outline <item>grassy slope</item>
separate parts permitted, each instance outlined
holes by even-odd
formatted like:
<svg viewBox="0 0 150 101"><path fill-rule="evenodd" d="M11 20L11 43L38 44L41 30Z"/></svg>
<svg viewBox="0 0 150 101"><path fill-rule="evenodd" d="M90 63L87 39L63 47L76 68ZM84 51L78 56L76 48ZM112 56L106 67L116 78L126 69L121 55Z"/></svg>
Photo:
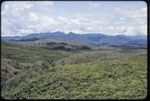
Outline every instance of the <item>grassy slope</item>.
<svg viewBox="0 0 150 101"><path fill-rule="evenodd" d="M5 97L9 97L30 98L100 98L104 99L111 98L144 98L146 95L147 84L146 75L146 61L145 61L141 59L130 59L132 60L120 61L113 60L111 61L104 61L100 62L100 61L88 63L79 64L65 65L62 67L55 68L54 70L48 73L22 84L15 89L8 93Z"/></svg>
<svg viewBox="0 0 150 101"><path fill-rule="evenodd" d="M2 57L5 58L13 59L21 62L36 62L37 60L41 60L48 59L52 58L52 60L56 60L62 58L64 55L65 57L65 51L64 53L62 52L55 51L51 51L44 49L40 48L24 47L20 45L13 44L7 43L3 42L5 43L2 43Z"/></svg>
<svg viewBox="0 0 150 101"><path fill-rule="evenodd" d="M25 82L22 83L15 88L10 91L3 94L4 97L7 98L44 98L48 99L49 98L98 98L102 99L113 98L144 98L147 93L147 77L146 79L147 68L146 53L143 51L139 51L135 52L135 51L113 51L109 52L101 51L94 51L75 53L65 53L61 52L64 56L69 55L69 57L61 58L61 60L71 60L69 61L65 61L64 65L59 64L53 67L49 66L49 68L44 72L31 79L31 77ZM45 56L41 53L44 51L47 51L50 57L51 55L51 50L50 52L46 50L38 51L34 51L26 48L29 52L25 51L22 49L18 50L15 45L16 50L14 51L12 47L13 51L7 50L3 52L9 54L13 55L17 61L24 56L19 56L19 59L16 59L17 52L15 53L15 51L22 51L20 54L25 54L23 61L31 58L27 58L31 50L32 54L32 57L37 56L42 56L38 59L42 61L41 57ZM31 67L31 71L28 71L27 74L31 73L32 74L34 69ZM42 68L42 66L37 65L33 68ZM6 45L1 49L5 49L7 45ZM44 71L44 69L40 69L39 71ZM8 56L7 58L13 58ZM57 59L53 60L57 62ZM34 60L32 63L36 63ZM107 57L114 57L110 58ZM54 55L55 51L53 54Z"/></svg>
<svg viewBox="0 0 150 101"><path fill-rule="evenodd" d="M53 62L54 61L62 58L70 54L70 53L55 51L49 51L45 49L28 47L24 47L20 45L11 43L2 42L1 61L1 77L2 93L9 91L9 90L14 88L19 84L27 79L30 79L36 76L44 73L48 71L47 70L43 65L43 64L47 63L47 67L51 67L52 64L55 65Z"/></svg>

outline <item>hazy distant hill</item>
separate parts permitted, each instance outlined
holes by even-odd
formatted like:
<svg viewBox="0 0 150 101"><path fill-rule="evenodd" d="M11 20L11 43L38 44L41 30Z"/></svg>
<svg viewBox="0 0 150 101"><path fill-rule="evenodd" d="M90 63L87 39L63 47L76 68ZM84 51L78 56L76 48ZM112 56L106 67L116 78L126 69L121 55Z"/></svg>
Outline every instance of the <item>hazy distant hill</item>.
<svg viewBox="0 0 150 101"><path fill-rule="evenodd" d="M97 44L112 45L121 45L138 46L145 46L146 48L147 44L147 37L145 36L127 36L123 35L109 36L104 34L96 33L80 34L78 34L71 32L67 34L63 33L64 32L56 31L58 32L54 32L38 33L32 33L25 36L6 37L2 37L2 39L10 41L32 41L42 39L51 39L58 40L71 41L88 42Z"/></svg>

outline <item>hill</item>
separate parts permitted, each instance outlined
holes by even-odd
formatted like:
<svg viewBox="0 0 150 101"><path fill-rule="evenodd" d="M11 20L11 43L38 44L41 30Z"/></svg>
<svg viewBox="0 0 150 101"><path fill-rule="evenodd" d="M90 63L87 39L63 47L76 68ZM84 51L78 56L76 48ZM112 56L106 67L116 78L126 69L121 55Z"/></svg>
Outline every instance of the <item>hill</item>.
<svg viewBox="0 0 150 101"><path fill-rule="evenodd" d="M146 97L147 93L147 54L145 49L134 49L128 50L124 49L120 49L106 50L108 49L90 50L87 51L83 50L72 51L58 50L53 50L45 49L42 47L18 44L19 43L2 42L2 54L1 58L2 62L1 76L2 86L2 96L6 99L10 98L17 99L17 98L22 99L22 98L29 99L57 99L61 98L66 99L76 99L74 98L83 99L81 98L88 99L124 99L142 99ZM52 44L60 44L60 42L56 43L49 43Z"/></svg>

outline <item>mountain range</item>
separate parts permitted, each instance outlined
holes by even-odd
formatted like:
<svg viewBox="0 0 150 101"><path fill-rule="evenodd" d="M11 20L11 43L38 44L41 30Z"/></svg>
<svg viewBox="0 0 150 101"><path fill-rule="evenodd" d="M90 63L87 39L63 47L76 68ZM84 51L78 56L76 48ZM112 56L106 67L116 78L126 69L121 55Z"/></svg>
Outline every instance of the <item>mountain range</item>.
<svg viewBox="0 0 150 101"><path fill-rule="evenodd" d="M99 33L93 33L81 34L77 34L73 32L69 32L68 34L62 33L64 32L56 31L58 32L53 32L37 33L33 33L23 36L15 36L11 37L13 36L2 37L2 40L13 41L31 41L43 39L51 39L58 40L71 41L84 42L97 44L110 45L121 46L119 45L135 46L147 46L147 38L146 36L138 35L132 36L120 35L110 36L112 35L107 35Z"/></svg>

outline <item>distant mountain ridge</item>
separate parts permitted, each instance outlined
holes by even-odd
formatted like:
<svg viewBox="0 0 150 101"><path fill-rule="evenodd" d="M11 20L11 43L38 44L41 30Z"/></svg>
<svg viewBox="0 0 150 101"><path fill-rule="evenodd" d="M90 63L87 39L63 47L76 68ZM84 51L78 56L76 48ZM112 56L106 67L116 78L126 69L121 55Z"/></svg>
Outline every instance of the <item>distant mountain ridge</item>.
<svg viewBox="0 0 150 101"><path fill-rule="evenodd" d="M2 37L2 40L13 41L31 41L43 39L52 39L59 40L72 41L87 42L97 44L115 45L135 45L146 46L147 44L147 37L145 36L132 36L118 35L112 36L99 33L94 33L82 34L78 34L71 32L67 34L63 33L64 32L56 31L58 32L54 32L38 33L32 33L25 36L21 36L7 37Z"/></svg>

